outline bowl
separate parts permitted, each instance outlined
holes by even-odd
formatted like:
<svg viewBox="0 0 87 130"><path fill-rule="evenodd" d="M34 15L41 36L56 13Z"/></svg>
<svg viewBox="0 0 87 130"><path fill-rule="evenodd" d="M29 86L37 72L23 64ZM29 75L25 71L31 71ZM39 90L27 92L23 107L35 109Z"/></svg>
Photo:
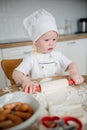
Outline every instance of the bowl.
<svg viewBox="0 0 87 130"><path fill-rule="evenodd" d="M9 130L25 130L31 126L39 117L40 113L40 105L36 99L30 94L23 92L13 92L11 93L5 94L5 95L0 97L0 107L4 107L2 106L9 103L17 102L21 102L30 104L30 105L34 110L34 114L28 119L22 123L13 127L9 128Z"/></svg>

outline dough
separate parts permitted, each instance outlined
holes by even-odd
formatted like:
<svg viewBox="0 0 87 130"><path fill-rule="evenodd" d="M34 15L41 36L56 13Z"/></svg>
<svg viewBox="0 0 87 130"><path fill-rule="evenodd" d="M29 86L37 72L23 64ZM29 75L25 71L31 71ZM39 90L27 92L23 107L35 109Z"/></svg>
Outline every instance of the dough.
<svg viewBox="0 0 87 130"><path fill-rule="evenodd" d="M81 120L84 126L83 125L83 130L86 130L87 128L87 85L85 84L83 84L79 86L78 87L74 85L75 86L69 86L68 83L67 79L59 79L61 80L56 80L52 81L44 82L40 84L42 89L42 93L45 95L48 106L48 109L51 116L54 115L61 116L59 117L70 116L74 116Z"/></svg>

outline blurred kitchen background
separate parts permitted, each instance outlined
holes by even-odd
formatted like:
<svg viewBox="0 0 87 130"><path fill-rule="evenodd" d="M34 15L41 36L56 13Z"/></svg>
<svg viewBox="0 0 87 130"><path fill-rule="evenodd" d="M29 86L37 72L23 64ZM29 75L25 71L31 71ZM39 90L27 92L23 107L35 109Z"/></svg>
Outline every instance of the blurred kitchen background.
<svg viewBox="0 0 87 130"><path fill-rule="evenodd" d="M43 8L50 12L54 15L59 31L59 35L60 35L56 49L61 51L67 56L71 59L76 62L79 67L80 73L83 74L87 74L87 0L0 0L0 87L5 87L9 85L10 83L3 71L1 65L1 60L6 59L10 59L23 58L29 55L30 53L33 49L32 43L29 37L25 34L24 30L23 23L24 18L32 13L38 9ZM80 24L78 29L78 20ZM81 33L82 34L77 34L77 33Z"/></svg>
<svg viewBox="0 0 87 130"><path fill-rule="evenodd" d="M11 39L18 39L22 38L26 39L26 38L28 39L24 32L23 27L23 19L27 16L31 14L33 12L40 8L44 8L45 9L53 14L56 20L60 35L65 35L65 34L78 32L77 21L81 18L87 18L87 0L0 0L0 40ZM68 30L65 29L67 29L67 25L69 26Z"/></svg>

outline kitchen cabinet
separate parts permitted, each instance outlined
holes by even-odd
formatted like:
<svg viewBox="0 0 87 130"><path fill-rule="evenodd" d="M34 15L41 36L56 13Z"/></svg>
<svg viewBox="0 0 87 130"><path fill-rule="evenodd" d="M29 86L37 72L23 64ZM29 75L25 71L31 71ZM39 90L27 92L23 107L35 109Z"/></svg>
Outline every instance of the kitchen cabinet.
<svg viewBox="0 0 87 130"><path fill-rule="evenodd" d="M61 51L69 58L73 61L77 63L75 64L77 64L79 68L79 72L84 75L85 74L87 74L87 39L81 39L77 40L71 40L62 42L58 42L57 46L57 50Z"/></svg>
<svg viewBox="0 0 87 130"><path fill-rule="evenodd" d="M83 38L85 39L72 40L64 41L59 41L57 44L56 50L62 51L64 54L75 62L76 62L79 68L81 74L87 74L87 38ZM3 59L8 59L19 58L23 58L28 56L29 54L33 49L32 45L27 45L23 46L15 47L8 48L4 48L0 49L0 62ZM1 63L0 65L0 89L1 87L5 87L9 85L10 85L10 84L5 75L4 74L4 73L1 67ZM66 72L65 74L67 74Z"/></svg>
<svg viewBox="0 0 87 130"><path fill-rule="evenodd" d="M2 58L5 59L19 58L23 58L29 55L29 54L33 49L33 47L31 46L23 46L19 47L9 48L2 49ZM9 52L9 53L8 54L8 52Z"/></svg>
<svg viewBox="0 0 87 130"><path fill-rule="evenodd" d="M1 61L0 63L0 88L2 88L6 86L6 82L4 73L1 66ZM2 53L0 48L0 62L2 59Z"/></svg>

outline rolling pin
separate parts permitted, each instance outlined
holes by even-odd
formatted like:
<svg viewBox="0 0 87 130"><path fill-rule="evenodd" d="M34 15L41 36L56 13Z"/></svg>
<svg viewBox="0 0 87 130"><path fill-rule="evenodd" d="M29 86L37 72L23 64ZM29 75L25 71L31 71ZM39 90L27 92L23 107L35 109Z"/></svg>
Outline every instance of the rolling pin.
<svg viewBox="0 0 87 130"><path fill-rule="evenodd" d="M46 93L50 92L55 91L58 89L63 89L68 86L71 85L75 84L73 83L75 82L71 79L67 80L65 77L64 79L52 80L53 81L42 82L37 86L31 87L28 89L28 93L32 93L39 92Z"/></svg>
<svg viewBox="0 0 87 130"><path fill-rule="evenodd" d="M71 80L67 80L66 78L62 79L61 79L49 81L40 83L39 88L40 86L40 91L45 94L50 93L56 91L60 92L60 90L61 90L64 89L62 90L66 89L66 87L70 86L68 85L73 85L74 83L74 81L70 79Z"/></svg>

